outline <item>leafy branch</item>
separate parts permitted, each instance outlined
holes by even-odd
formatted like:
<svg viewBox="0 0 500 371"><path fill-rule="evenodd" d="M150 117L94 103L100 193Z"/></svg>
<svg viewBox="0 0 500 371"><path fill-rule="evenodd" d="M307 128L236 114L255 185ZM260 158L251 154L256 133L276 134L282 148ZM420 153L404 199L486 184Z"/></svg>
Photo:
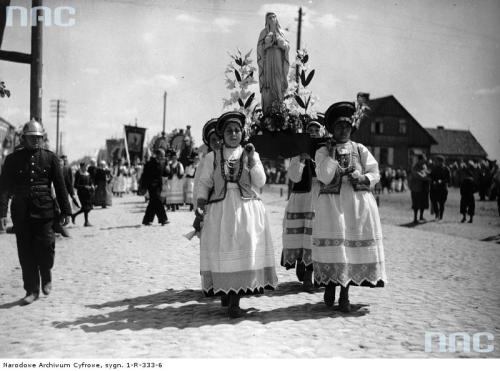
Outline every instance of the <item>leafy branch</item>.
<svg viewBox="0 0 500 371"><path fill-rule="evenodd" d="M302 49L297 52L296 58L291 68L291 72L289 76L289 89L285 98L289 99L294 98L290 104L292 109L298 110L300 108L304 111L303 114L307 115L311 112L308 111L318 99L311 91L307 89L315 75L315 71L314 69L308 72L309 68L307 64L309 60L309 56L306 49Z"/></svg>
<svg viewBox="0 0 500 371"><path fill-rule="evenodd" d="M223 107L225 108L237 104L239 109L248 115L256 94L249 91L249 86L257 83L254 76L256 69L252 64L252 60L250 57L252 50L243 55L238 48L235 54L228 53L231 58L231 61L228 65L225 71L226 82L226 88L231 91L230 98L228 99L223 99Z"/></svg>

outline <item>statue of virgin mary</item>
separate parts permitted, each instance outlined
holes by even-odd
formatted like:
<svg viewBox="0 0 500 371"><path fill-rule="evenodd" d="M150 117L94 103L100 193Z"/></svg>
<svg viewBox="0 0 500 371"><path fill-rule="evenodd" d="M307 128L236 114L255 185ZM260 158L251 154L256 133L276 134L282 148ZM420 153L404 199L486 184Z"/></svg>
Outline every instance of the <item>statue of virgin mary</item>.
<svg viewBox="0 0 500 371"><path fill-rule="evenodd" d="M282 103L288 86L287 80L289 68L289 43L286 39L281 29L275 13L270 12L265 15L265 27L260 33L257 46L257 61L259 73L259 85L262 102L262 109L264 114L267 112L274 102Z"/></svg>

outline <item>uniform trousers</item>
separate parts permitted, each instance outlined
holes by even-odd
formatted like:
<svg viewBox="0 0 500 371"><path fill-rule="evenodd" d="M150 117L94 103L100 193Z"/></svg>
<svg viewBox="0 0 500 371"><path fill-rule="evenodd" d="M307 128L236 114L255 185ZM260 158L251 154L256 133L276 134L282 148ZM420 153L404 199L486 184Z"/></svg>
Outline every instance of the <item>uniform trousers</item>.
<svg viewBox="0 0 500 371"><path fill-rule="evenodd" d="M51 282L51 270L54 264L55 252L55 238L53 228L53 219L40 219L30 218L26 220L19 221L14 224L14 228L16 236L19 260L21 266L24 285L24 289L29 293L39 293L40 289L40 277L42 285Z"/></svg>
<svg viewBox="0 0 500 371"><path fill-rule="evenodd" d="M161 186L159 187L148 187L149 196L149 200L142 223L145 224L152 223L156 214L158 218L158 222L163 223L168 220L165 209L161 200Z"/></svg>
<svg viewBox="0 0 500 371"><path fill-rule="evenodd" d="M431 189L430 194L430 198L434 212L435 212L436 217L442 218L444 213L444 206L446 202L448 193L449 192L445 189Z"/></svg>

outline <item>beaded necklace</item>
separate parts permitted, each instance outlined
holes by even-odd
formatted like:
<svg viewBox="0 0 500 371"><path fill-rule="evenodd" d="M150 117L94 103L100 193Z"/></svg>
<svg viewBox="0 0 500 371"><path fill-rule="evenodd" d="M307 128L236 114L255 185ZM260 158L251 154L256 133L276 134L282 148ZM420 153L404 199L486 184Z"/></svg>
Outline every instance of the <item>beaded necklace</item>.
<svg viewBox="0 0 500 371"><path fill-rule="evenodd" d="M243 158L243 154L239 159L228 160L224 160L223 148L220 149L221 159L221 171L223 179L227 182L238 182L240 179L243 170L243 166L242 162ZM239 161L239 166L237 165ZM227 174L225 173L227 169Z"/></svg>
<svg viewBox="0 0 500 371"><path fill-rule="evenodd" d="M342 170L346 170L352 163L352 145L350 141L340 148L336 148L335 153L335 159L339 162L339 166ZM349 145L347 144L351 144L350 148L345 148Z"/></svg>

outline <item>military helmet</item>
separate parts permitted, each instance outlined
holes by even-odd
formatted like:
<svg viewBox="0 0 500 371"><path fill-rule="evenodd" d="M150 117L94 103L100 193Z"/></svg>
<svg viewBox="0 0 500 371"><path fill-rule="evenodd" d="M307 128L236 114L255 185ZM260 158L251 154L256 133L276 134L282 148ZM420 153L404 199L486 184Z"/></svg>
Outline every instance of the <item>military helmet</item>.
<svg viewBox="0 0 500 371"><path fill-rule="evenodd" d="M34 119L31 119L30 121L25 124L24 124L23 128L22 133L25 136L42 136L42 138L45 134L45 131L42 125Z"/></svg>

